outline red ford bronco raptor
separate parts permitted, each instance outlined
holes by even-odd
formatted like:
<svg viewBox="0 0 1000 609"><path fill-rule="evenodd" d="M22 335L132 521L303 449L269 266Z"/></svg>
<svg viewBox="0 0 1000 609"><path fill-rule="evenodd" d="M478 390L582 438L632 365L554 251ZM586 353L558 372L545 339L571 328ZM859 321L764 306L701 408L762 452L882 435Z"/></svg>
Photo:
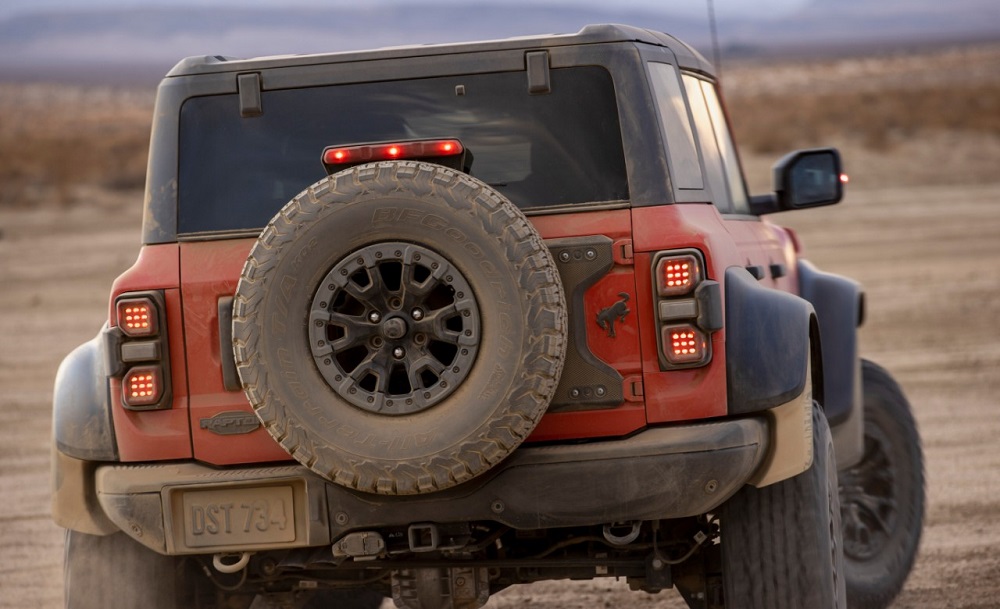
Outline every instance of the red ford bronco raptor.
<svg viewBox="0 0 1000 609"><path fill-rule="evenodd" d="M197 56L180 62L161 83L156 100L139 259L113 283L106 327L64 359L54 393L53 516L66 529L65 606L80 609L378 607L386 597L409 609L474 609L510 585L550 579L624 578L633 589L654 593L674 586L692 608L885 607L899 591L913 563L920 535L925 492L919 439L907 401L885 370L858 358L857 330L864 318L864 296L856 282L820 271L804 259L794 233L761 218L775 212L837 203L842 197L841 160L833 148L794 152L774 166L774 194L749 197L712 68L694 49L666 34L606 24L568 35L319 55L248 59Z"/></svg>

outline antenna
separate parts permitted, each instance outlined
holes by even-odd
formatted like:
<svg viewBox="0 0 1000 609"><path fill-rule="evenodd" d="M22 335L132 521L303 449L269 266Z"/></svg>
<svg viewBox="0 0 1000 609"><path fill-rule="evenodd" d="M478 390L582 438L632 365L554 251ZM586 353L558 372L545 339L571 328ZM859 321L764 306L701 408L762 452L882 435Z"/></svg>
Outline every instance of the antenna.
<svg viewBox="0 0 1000 609"><path fill-rule="evenodd" d="M713 62L715 66L717 80L721 81L722 77L722 71L721 56L718 41L714 4L714 0L707 0L708 15L710 28L711 42L713 50Z"/></svg>

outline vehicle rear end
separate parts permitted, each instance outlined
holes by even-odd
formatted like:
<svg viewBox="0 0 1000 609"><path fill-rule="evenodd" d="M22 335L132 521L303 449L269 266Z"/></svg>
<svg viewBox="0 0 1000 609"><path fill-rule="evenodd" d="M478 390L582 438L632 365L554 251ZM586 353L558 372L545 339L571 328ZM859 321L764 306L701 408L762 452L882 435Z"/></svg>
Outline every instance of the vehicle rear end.
<svg viewBox="0 0 1000 609"><path fill-rule="evenodd" d="M57 385L55 517L61 525L91 536L116 534L186 566L185 598L207 604L262 594L292 605L364 588L414 608L428 605L426 589L445 590L454 607L480 606L490 594L515 583L558 578L626 577L636 587L653 592L676 585L693 599L712 587L703 559L686 561L719 535L714 511L749 481L766 473L771 437L768 418L734 410L727 371L724 276L742 258L711 205L678 205L661 137L647 137L659 120L638 48L647 46L680 63L659 37L639 46L616 30L594 30L585 44L508 42L436 52L388 51L368 55L227 62L209 58L181 63L159 87L140 256L112 287L107 327L66 362ZM89 374L87 400L67 394Z"/></svg>

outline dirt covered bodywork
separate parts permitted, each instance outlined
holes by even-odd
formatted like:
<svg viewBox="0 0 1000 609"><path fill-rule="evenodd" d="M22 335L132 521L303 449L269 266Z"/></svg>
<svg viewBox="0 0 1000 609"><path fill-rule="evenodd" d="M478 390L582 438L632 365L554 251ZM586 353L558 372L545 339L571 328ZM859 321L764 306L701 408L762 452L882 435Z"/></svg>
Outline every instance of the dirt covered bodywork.
<svg viewBox="0 0 1000 609"><path fill-rule="evenodd" d="M694 50L667 35L621 26L590 26L573 35L326 55L253 59L191 58L176 65L158 89L140 257L112 286L107 327L63 361L55 391L54 518L69 530L67 571L83 568L87 551L126 554L173 566L176 582L155 599L69 594L79 606L249 606L257 596L280 607L342 602L375 607L384 595L407 607L476 607L505 586L544 579L619 576L652 593L675 585L693 607L732 606L757 575L738 558L748 547L777 543L810 549L809 558L768 559L780 573L803 568L810 588L777 577L780 594L809 606L843 606L846 596L837 470L860 466L866 448L857 329L864 315L860 287L802 261L793 234L760 218L775 211L835 203L841 198L840 158L833 149L801 150L778 163L774 195L748 197L712 69ZM794 528L768 529L774 519L796 518ZM870 520L850 519L864 537ZM767 592L751 606L775 606Z"/></svg>

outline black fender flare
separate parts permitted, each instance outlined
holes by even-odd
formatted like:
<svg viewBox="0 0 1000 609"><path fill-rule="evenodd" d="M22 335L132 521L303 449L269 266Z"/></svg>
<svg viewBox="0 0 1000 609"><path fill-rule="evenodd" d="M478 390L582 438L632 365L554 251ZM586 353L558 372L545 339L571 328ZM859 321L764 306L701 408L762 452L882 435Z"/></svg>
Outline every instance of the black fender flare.
<svg viewBox="0 0 1000 609"><path fill-rule="evenodd" d="M864 295L860 284L848 278L820 271L808 261L801 259L798 263L799 291L801 297L811 303L816 313L820 338L822 362L821 368L823 393L822 404L832 428L847 420L855 408L861 408L860 362L859 358L857 328L864 322Z"/></svg>
<svg viewBox="0 0 1000 609"><path fill-rule="evenodd" d="M725 274L726 355L727 365L728 411L731 415L758 412L785 404L806 392L812 344L815 340L811 328L815 315L813 307L809 302L795 295L764 287L745 269L738 267L729 267Z"/></svg>
<svg viewBox="0 0 1000 609"><path fill-rule="evenodd" d="M51 507L53 520L60 526L92 535L106 535L119 530L106 516L98 503L95 487L95 470L98 462L119 461L111 418L109 389L107 380L106 343L107 326L97 337L79 346L63 360L56 375L53 399L53 440L51 469L52 500Z"/></svg>
<svg viewBox="0 0 1000 609"><path fill-rule="evenodd" d="M79 346L64 359L59 368L55 380L53 398L53 437L56 449L67 456L86 461L119 461L111 417L110 400L105 361L106 344L103 330L93 339Z"/></svg>

